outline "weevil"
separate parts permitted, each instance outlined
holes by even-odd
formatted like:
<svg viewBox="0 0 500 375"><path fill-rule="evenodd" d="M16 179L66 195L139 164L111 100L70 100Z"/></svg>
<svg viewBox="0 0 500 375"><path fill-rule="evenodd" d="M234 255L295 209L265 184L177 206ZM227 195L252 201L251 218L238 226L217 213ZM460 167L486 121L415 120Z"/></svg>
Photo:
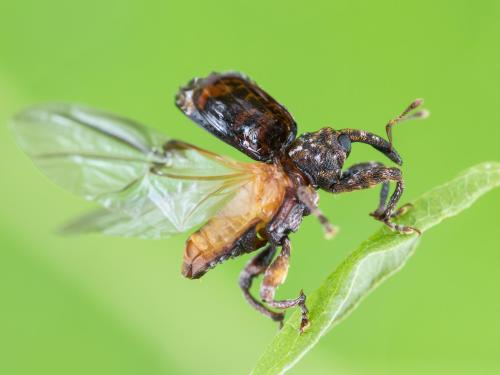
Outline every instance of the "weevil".
<svg viewBox="0 0 500 375"><path fill-rule="evenodd" d="M196 279L227 259L261 250L246 265L240 276L239 284L247 301L259 312L282 324L285 310L297 306L303 312L299 330L303 332L310 324L305 294L301 291L296 298L281 300L275 298L276 291L287 276L291 251L290 233L297 231L304 216L312 215L318 218L329 238L335 234L335 230L318 206L318 189L335 194L381 186L379 205L370 215L394 231L405 234L419 233L418 228L394 223L393 219L408 210L409 204L396 208L405 187L400 168L384 166L381 162L359 163L344 169L344 164L351 152L351 144L357 142L369 144L399 166L403 161L392 145L392 127L401 121L425 117L426 111L415 111L423 102L418 98L386 125L387 140L364 130L323 128L318 131L297 136L297 124L289 112L249 78L239 73L231 72L193 79L177 93L175 102L178 108L199 126L253 159L252 163L235 161L182 141L170 139L159 132L128 119L79 105L59 103L41 105L26 109L13 118L12 123L19 145L35 162L37 166L59 185L90 200L98 202L103 208L79 218L66 227L67 232L87 233L92 232L131 237L162 238L200 227L187 238L181 272L187 278ZM262 274L263 278L258 299L250 291L253 280ZM395 189L389 197L390 182L395 183Z"/></svg>

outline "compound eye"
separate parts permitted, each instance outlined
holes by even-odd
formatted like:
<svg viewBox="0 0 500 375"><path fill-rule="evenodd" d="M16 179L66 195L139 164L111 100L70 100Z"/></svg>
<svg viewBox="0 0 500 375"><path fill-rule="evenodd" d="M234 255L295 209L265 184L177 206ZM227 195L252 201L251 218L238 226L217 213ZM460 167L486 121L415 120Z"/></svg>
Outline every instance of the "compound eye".
<svg viewBox="0 0 500 375"><path fill-rule="evenodd" d="M343 134L338 137L338 140L344 150L345 150L346 154L349 154L351 150L351 141L349 137L347 135Z"/></svg>

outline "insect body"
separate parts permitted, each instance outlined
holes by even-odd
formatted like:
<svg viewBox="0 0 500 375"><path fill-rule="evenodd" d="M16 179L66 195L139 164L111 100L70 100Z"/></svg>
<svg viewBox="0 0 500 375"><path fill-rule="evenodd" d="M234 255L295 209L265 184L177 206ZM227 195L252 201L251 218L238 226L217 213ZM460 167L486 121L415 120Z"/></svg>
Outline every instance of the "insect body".
<svg viewBox="0 0 500 375"><path fill-rule="evenodd" d="M193 80L179 91L175 103L190 118L211 133L254 159L255 163L240 163L177 140L171 140L153 130L126 119L85 107L66 104L52 104L29 108L15 116L12 123L19 145L51 179L69 190L101 204L103 208L82 217L65 228L70 232L97 232L114 235L150 238L162 238L203 225L187 239L181 273L188 278L198 278L223 260L262 249L246 266L240 277L240 286L248 302L260 312L281 323L284 318L284 309L297 306L302 310L301 332L309 325L305 294L301 292L296 299L275 300L275 292L287 275L291 248L289 234L297 230L304 216L312 214L318 217L328 235L333 235L334 229L319 209L317 189L340 193L382 185L379 206L371 215L396 231L404 233L418 233L418 229L393 223L392 219L406 210L409 206L396 207L404 188L400 170L376 162L360 163L343 170L343 165L351 150L351 142L367 143L399 165L403 161L392 146L391 127L404 119L424 117L425 111L410 113L422 103L417 99L399 116L386 125L389 141L371 133L352 129L337 130L326 128L296 137L296 123L286 109L245 76L237 73L213 74L206 78ZM253 278L263 274L259 300L250 293ZM390 181L396 182L396 188L387 202Z"/></svg>

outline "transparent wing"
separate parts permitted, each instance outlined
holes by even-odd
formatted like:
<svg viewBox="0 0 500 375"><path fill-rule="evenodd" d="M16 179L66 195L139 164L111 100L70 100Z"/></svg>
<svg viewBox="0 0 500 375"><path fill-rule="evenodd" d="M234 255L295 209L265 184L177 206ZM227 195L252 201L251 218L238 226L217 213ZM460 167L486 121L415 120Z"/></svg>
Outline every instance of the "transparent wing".
<svg viewBox="0 0 500 375"><path fill-rule="evenodd" d="M72 231L96 231L114 235L158 238L185 231L204 222L229 200L240 186L252 176L245 164L236 162L178 141L169 140L165 136L129 120L89 108L68 104L48 104L24 110L13 118L12 127L19 145L48 177L65 189L101 204L105 209L92 216L88 215L72 225Z"/></svg>

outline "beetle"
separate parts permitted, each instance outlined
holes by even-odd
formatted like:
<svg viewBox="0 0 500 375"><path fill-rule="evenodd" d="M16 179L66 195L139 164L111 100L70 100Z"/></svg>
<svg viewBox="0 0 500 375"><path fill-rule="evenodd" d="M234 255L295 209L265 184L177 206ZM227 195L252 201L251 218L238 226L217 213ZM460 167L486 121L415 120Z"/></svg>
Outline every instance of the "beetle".
<svg viewBox="0 0 500 375"><path fill-rule="evenodd" d="M350 154L352 142L361 142L371 146L400 166L403 161L392 145L392 127L403 120L425 117L427 111L413 111L423 103L420 99L413 101L403 112L386 125L388 140L369 132L360 130L323 128L318 131L297 136L297 125L290 113L247 76L234 72L209 74L206 78L195 78L178 91L175 102L178 108L193 121L220 139L252 158L255 162L243 163L218 155L182 141L169 139L159 132L128 119L83 106L60 103L40 105L22 111L12 118L12 127L19 145L46 175L64 188L100 204L102 208L80 217L65 228L68 233L100 233L130 237L163 238L200 227L187 238L181 271L186 278L196 279L227 259L261 250L245 267L240 276L239 284L245 297L252 307L282 325L285 309L298 306L302 313L300 332L304 331L309 325L305 294L301 291L297 298L277 300L274 295L287 276L291 251L290 233L297 231L304 216L315 215L330 238L336 231L319 208L317 189L336 194L382 185L378 207L370 215L394 231L406 234L419 233L419 229L394 223L393 219L408 210L409 204L395 209L405 187L400 169L377 162L360 163L343 170L344 162ZM250 293L251 283L258 275L263 275L259 300ZM394 191L388 200L390 181L395 183Z"/></svg>

